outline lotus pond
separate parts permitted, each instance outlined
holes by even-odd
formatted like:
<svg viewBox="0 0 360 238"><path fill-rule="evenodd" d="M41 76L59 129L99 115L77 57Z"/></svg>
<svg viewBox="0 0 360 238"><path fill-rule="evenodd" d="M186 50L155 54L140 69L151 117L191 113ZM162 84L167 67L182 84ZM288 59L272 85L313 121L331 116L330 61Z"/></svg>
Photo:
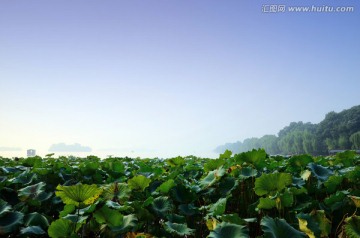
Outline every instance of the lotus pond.
<svg viewBox="0 0 360 238"><path fill-rule="evenodd" d="M43 158L37 157L14 159L0 158L0 237L124 237L128 238L169 237L195 237L224 238L261 237L265 238L330 237L351 238L360 236L360 217L357 209L360 205L360 156L354 152L349 151L326 157L314 157L307 155L298 155L290 157L270 156L263 150L255 150L234 155L228 150L217 159L209 159L190 156L165 159L99 158L92 156L85 158L65 157L53 158L49 157Z"/></svg>

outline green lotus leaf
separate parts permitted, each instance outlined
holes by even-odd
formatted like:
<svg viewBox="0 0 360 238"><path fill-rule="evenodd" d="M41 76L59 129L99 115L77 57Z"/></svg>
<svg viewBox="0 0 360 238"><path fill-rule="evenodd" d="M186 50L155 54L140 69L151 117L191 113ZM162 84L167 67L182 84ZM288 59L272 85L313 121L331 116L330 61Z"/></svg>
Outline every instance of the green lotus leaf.
<svg viewBox="0 0 360 238"><path fill-rule="evenodd" d="M9 180L10 183L15 184L21 184L26 185L30 184L35 180L37 179L37 175L34 173L30 173L26 171L24 171L24 172L14 178Z"/></svg>
<svg viewBox="0 0 360 238"><path fill-rule="evenodd" d="M78 185L67 186L63 186L59 185L56 187L57 191L55 192L56 196L60 197L65 204L72 204L78 207L81 205L88 205L92 204L96 201L103 191L102 189L97 187L97 185L77 184Z"/></svg>
<svg viewBox="0 0 360 238"><path fill-rule="evenodd" d="M274 160L272 157L268 162L267 160L267 164L266 169L272 171L274 171L280 168L283 168L284 167L283 163L284 165L284 161L280 161ZM287 172L289 172L288 170Z"/></svg>
<svg viewBox="0 0 360 238"><path fill-rule="evenodd" d="M291 207L293 205L294 199L293 195L289 190L285 190L285 192L284 193L279 195L278 199L276 199L276 206L279 211L285 207Z"/></svg>
<svg viewBox="0 0 360 238"><path fill-rule="evenodd" d="M266 216L267 217L263 217L260 224L264 233L264 238L282 238L286 237L297 238L303 238L308 237L303 233L297 230L288 224L284 219L274 218L274 219L270 217Z"/></svg>
<svg viewBox="0 0 360 238"><path fill-rule="evenodd" d="M72 221L73 223L77 223L80 224L85 222L88 217L89 216L82 216L75 214L69 214L61 218L66 219Z"/></svg>
<svg viewBox="0 0 360 238"><path fill-rule="evenodd" d="M115 182L106 187L102 195L106 200L110 200L123 203L124 202L129 198L131 191L131 190L128 185L128 184L123 183L119 183Z"/></svg>
<svg viewBox="0 0 360 238"><path fill-rule="evenodd" d="M204 171L207 172L212 171L217 169L223 165L224 165L225 161L224 159L213 159L215 160L210 160L206 163L204 165Z"/></svg>
<svg viewBox="0 0 360 238"><path fill-rule="evenodd" d="M111 209L105 205L100 209L96 211L93 215L97 222L101 224L105 224L109 226L110 228L119 226L123 224L123 216L119 211Z"/></svg>
<svg viewBox="0 0 360 238"><path fill-rule="evenodd" d="M139 168L138 170L138 174L143 174L145 177L145 174L149 174L148 175L152 174L152 173L154 169L151 165L151 164L144 162L146 161L141 161L141 163L138 163Z"/></svg>
<svg viewBox="0 0 360 238"><path fill-rule="evenodd" d="M114 202L109 200L107 201L106 202L106 206L110 207L108 208L114 208L112 209L118 210L122 207L121 206L118 202Z"/></svg>
<svg viewBox="0 0 360 238"><path fill-rule="evenodd" d="M184 165L186 163L185 159L179 156L174 158L168 159L167 158L166 163L172 167L175 167Z"/></svg>
<svg viewBox="0 0 360 238"><path fill-rule="evenodd" d="M291 187L289 190L293 195L298 196L296 195L306 194L308 193L306 188L304 187L299 188Z"/></svg>
<svg viewBox="0 0 360 238"><path fill-rule="evenodd" d="M341 153L337 153L335 156L335 163L333 164L342 164L346 167L349 167L354 165L354 161L356 160L357 155L356 151L348 151L350 150L342 152Z"/></svg>
<svg viewBox="0 0 360 238"><path fill-rule="evenodd" d="M168 214L166 217L167 220L173 223L186 223L186 219L185 216L182 216L177 214L171 213L173 214Z"/></svg>
<svg viewBox="0 0 360 238"><path fill-rule="evenodd" d="M42 158L38 157L29 157L24 160L22 164L27 167L42 167L43 162Z"/></svg>
<svg viewBox="0 0 360 238"><path fill-rule="evenodd" d="M223 222L234 223L232 224L242 225L246 225L247 223L247 221L241 218L240 218L238 214L224 214L226 215L222 215L220 218Z"/></svg>
<svg viewBox="0 0 360 238"><path fill-rule="evenodd" d="M242 179L246 179L248 178L257 176L258 172L257 170L251 167L244 167L239 170L239 178Z"/></svg>
<svg viewBox="0 0 360 238"><path fill-rule="evenodd" d="M343 226L343 230L345 231L346 237L347 238L359 238L360 236L360 217L358 216L353 216L345 219L346 224L344 225Z"/></svg>
<svg viewBox="0 0 360 238"><path fill-rule="evenodd" d="M66 204L63 209L60 213L59 216L62 217L63 217L75 211L76 208L74 204Z"/></svg>
<svg viewBox="0 0 360 238"><path fill-rule="evenodd" d="M339 191L335 193L324 199L324 204L329 207L330 207L331 211L334 211L339 209L343 207L347 202L345 198L350 193L347 191Z"/></svg>
<svg viewBox="0 0 360 238"><path fill-rule="evenodd" d="M52 170L48 168L33 168L32 171L33 172L39 175L46 175L52 172Z"/></svg>
<svg viewBox="0 0 360 238"><path fill-rule="evenodd" d="M287 164L287 169L285 169L289 172L295 172L302 171L309 163L314 162L313 158L311 156L307 155L295 155L288 159Z"/></svg>
<svg viewBox="0 0 360 238"><path fill-rule="evenodd" d="M167 232L171 234L175 234L181 236L189 236L194 234L195 230L193 229L188 228L186 224L182 224L174 223L168 221L164 223L164 227Z"/></svg>
<svg viewBox="0 0 360 238"><path fill-rule="evenodd" d="M154 199L151 206L155 213L159 214L159 215L164 217L164 216L172 211L173 207L172 203L171 202L168 197L164 197L162 196Z"/></svg>
<svg viewBox="0 0 360 238"><path fill-rule="evenodd" d="M22 171L24 170L18 167L3 167L2 165L1 169L4 173L9 174L14 174L18 172Z"/></svg>
<svg viewBox="0 0 360 238"><path fill-rule="evenodd" d="M143 203L143 207L145 207L153 203L154 199L155 198L151 196L147 198Z"/></svg>
<svg viewBox="0 0 360 238"><path fill-rule="evenodd" d="M224 175L226 171L221 166L220 168L209 172L200 182L200 184L202 187L204 189L211 186L212 185L217 181Z"/></svg>
<svg viewBox="0 0 360 238"><path fill-rule="evenodd" d="M31 213L27 214L26 214L24 218L24 225L27 226L38 226L44 229L47 229L49 225L48 219L43 215L36 212Z"/></svg>
<svg viewBox="0 0 360 238"><path fill-rule="evenodd" d="M63 238L70 237L74 236L73 230L74 224L70 220L64 219L61 218L61 219L56 220L51 223L48 229L48 235L53 238Z"/></svg>
<svg viewBox="0 0 360 238"><path fill-rule="evenodd" d="M40 226L29 226L25 228L23 228L20 230L20 234L23 235L30 236L31 238L31 235L42 235L46 233Z"/></svg>
<svg viewBox="0 0 360 238"><path fill-rule="evenodd" d="M214 230L210 232L208 238L248 238L249 236L249 232L247 227L242 225L234 224L225 222L221 222L223 223L218 224Z"/></svg>
<svg viewBox="0 0 360 238"><path fill-rule="evenodd" d="M344 176L350 181L348 182L356 183L360 183L360 166L355 166L357 167L351 167L347 168L344 172L345 175Z"/></svg>
<svg viewBox="0 0 360 238"><path fill-rule="evenodd" d="M305 185L305 181L300 177L293 177L293 185L299 188L301 188Z"/></svg>
<svg viewBox="0 0 360 238"><path fill-rule="evenodd" d="M179 209L180 213L185 215L188 216L192 216L199 213L199 209L198 208L193 205L195 204L181 204L180 206L179 204Z"/></svg>
<svg viewBox="0 0 360 238"><path fill-rule="evenodd" d="M133 214L128 214L130 215L123 216L122 223L121 225L116 227L112 227L111 229L113 232L124 233L131 230L132 228L136 227L138 221L137 217Z"/></svg>
<svg viewBox="0 0 360 238"><path fill-rule="evenodd" d="M227 196L229 194L235 189L236 189L238 185L238 181L235 178L231 177L226 177L221 180L219 184L219 191L223 196Z"/></svg>
<svg viewBox="0 0 360 238"><path fill-rule="evenodd" d="M217 202L208 206L209 214L213 216L216 216L221 215L225 212L226 206L227 198L220 198Z"/></svg>
<svg viewBox="0 0 360 238"><path fill-rule="evenodd" d="M174 188L170 190L170 194L171 194L174 200L180 203L188 203L192 202L197 199L198 199L197 195L188 187L186 187L183 185L179 183Z"/></svg>
<svg viewBox="0 0 360 238"><path fill-rule="evenodd" d="M166 194L170 191L169 190L175 186L176 186L176 184L174 180L172 179L170 179L166 181L159 186L156 190L157 191L162 192L160 193Z"/></svg>
<svg viewBox="0 0 360 238"><path fill-rule="evenodd" d="M110 170L116 173L124 173L125 171L125 166L122 162L118 161L111 161L113 162L109 162L108 167Z"/></svg>
<svg viewBox="0 0 360 238"><path fill-rule="evenodd" d="M39 183L32 185L26 187L18 190L18 195L20 200L24 201L28 199L36 199L43 191L44 193L44 187L47 185L43 182L39 182Z"/></svg>
<svg viewBox="0 0 360 238"><path fill-rule="evenodd" d="M214 171L212 171L208 173L207 176L206 176L200 181L200 185L204 188L206 188L210 186L216 182L217 181L216 172Z"/></svg>
<svg viewBox="0 0 360 238"><path fill-rule="evenodd" d="M0 183L2 183L8 180L8 176L0 176Z"/></svg>
<svg viewBox="0 0 360 238"><path fill-rule="evenodd" d="M260 198L259 201L259 205L258 203L257 208L262 209L271 209L276 207L276 201L273 199L267 197L265 198Z"/></svg>
<svg viewBox="0 0 360 238"><path fill-rule="evenodd" d="M272 174L263 174L258 178L256 178L255 183L255 187L254 189L256 194L259 196L270 194L273 192L279 192L285 188L286 187L291 185L292 183L292 178L291 174L285 173L274 173Z"/></svg>
<svg viewBox="0 0 360 238"><path fill-rule="evenodd" d="M219 158L222 159L230 159L232 154L232 151L228 150L225 151L225 152L219 155Z"/></svg>
<svg viewBox="0 0 360 238"><path fill-rule="evenodd" d="M81 163L79 167L80 170L83 175L90 175L94 174L99 167L100 165L98 161L86 161L88 162Z"/></svg>
<svg viewBox="0 0 360 238"><path fill-rule="evenodd" d="M79 211L78 211L80 215L93 213L95 211L96 207L99 202L99 200L95 202L95 203L83 208L79 209Z"/></svg>
<svg viewBox="0 0 360 238"><path fill-rule="evenodd" d="M324 185L327 189L328 194L329 193L332 193L336 191L337 191L338 188L341 184L343 180L343 177L341 176L332 175L334 176L330 176L326 182L325 181Z"/></svg>
<svg viewBox="0 0 360 238"><path fill-rule="evenodd" d="M49 193L45 192L41 192L36 196L36 200L41 201L39 202L43 202L49 199L53 196L53 192L47 192Z"/></svg>
<svg viewBox="0 0 360 238"><path fill-rule="evenodd" d="M134 178L128 180L128 182L127 182L130 188L134 190L138 190L142 191L150 185L151 179L148 178L142 175L140 175L133 177Z"/></svg>
<svg viewBox="0 0 360 238"><path fill-rule="evenodd" d="M6 212L2 214L0 218L0 236L3 235L13 232L17 229L20 224L23 224L23 220L24 214L19 212Z"/></svg>
<svg viewBox="0 0 360 238"><path fill-rule="evenodd" d="M322 181L326 181L333 173L333 171L327 168L320 165L318 165L314 163L310 163L307 167L310 169L312 173L318 180Z"/></svg>
<svg viewBox="0 0 360 238"><path fill-rule="evenodd" d="M250 151L235 155L234 156L235 161L239 164L241 164L244 162L246 162L253 165L256 169L262 169L266 167L266 162L265 160L267 155L266 154L265 150L261 149L255 150L257 149L252 149L254 150Z"/></svg>
<svg viewBox="0 0 360 238"><path fill-rule="evenodd" d="M1 199L0 200L0 218L2 215L3 214L11 210L11 206L10 205L9 206L7 202Z"/></svg>

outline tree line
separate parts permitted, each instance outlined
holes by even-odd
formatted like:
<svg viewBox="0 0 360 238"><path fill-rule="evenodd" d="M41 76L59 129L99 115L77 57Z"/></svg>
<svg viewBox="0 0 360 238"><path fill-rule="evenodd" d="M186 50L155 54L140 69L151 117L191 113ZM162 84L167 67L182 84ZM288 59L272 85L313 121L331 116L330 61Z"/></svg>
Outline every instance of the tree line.
<svg viewBox="0 0 360 238"><path fill-rule="evenodd" d="M330 150L341 150L360 149L360 105L359 105L338 113L332 111L332 112L327 113L324 120L317 124L298 122L292 122L287 126L280 130L277 135L265 135L260 138L250 138L246 139L242 142L229 143L217 147L215 151L219 153L223 153L227 149L235 153L245 152L254 149L263 148L270 154L281 154L285 155L298 154L327 155Z"/></svg>

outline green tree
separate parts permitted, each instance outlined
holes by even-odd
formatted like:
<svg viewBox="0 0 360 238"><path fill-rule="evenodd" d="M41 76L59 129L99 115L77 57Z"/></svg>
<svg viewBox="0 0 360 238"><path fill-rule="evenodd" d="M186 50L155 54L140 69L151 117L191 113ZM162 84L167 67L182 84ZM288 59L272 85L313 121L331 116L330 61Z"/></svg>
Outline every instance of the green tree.
<svg viewBox="0 0 360 238"><path fill-rule="evenodd" d="M352 149L360 149L360 131L357 132L352 134L349 139L352 145Z"/></svg>

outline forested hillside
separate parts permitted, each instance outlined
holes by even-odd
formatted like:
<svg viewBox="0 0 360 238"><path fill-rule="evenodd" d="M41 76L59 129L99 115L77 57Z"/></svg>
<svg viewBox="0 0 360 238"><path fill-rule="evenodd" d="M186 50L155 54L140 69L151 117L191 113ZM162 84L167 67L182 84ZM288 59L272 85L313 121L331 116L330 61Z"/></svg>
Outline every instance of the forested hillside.
<svg viewBox="0 0 360 238"><path fill-rule="evenodd" d="M243 152L258 148L264 148L269 154L304 154L304 153L316 155L327 154L329 150L340 149L360 149L360 105L359 105L338 113L334 112L330 112L326 115L324 120L317 124L298 122L292 122L287 126L280 130L277 135L266 135L260 138L250 138L246 139L242 142L229 143L220 146L216 148L216 152L221 153L228 149L236 153Z"/></svg>

